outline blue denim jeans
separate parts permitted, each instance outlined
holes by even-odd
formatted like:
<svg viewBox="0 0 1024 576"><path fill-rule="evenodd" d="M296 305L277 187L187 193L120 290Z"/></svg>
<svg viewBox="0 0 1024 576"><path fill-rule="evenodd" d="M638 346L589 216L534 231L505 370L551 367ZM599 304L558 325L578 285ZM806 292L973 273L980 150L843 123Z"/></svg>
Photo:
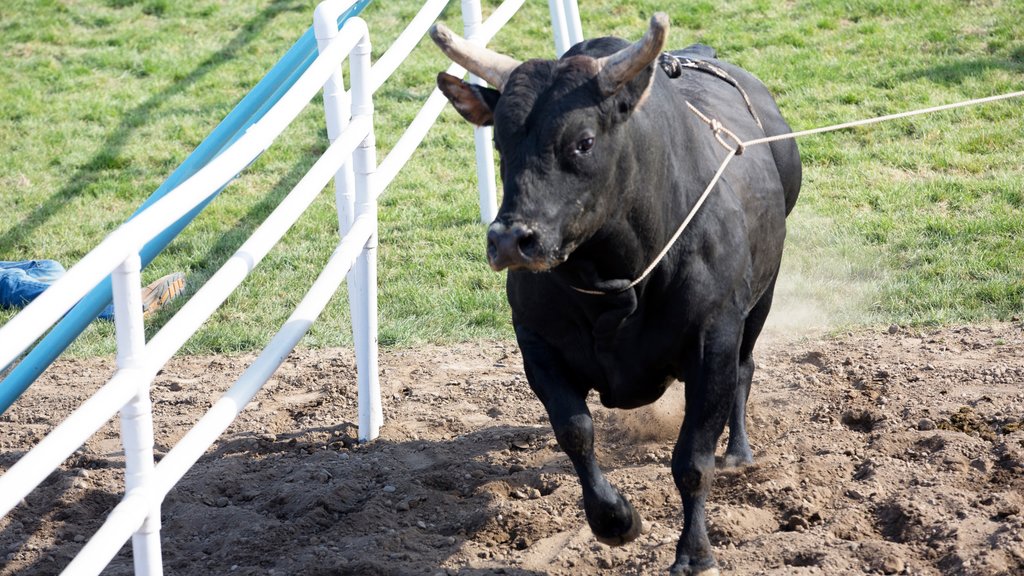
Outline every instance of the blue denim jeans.
<svg viewBox="0 0 1024 576"><path fill-rule="evenodd" d="M61 264L52 260L30 260L26 261L0 261L0 307L9 308L17 308L24 307L64 274L65 270ZM98 317L109 320L113 318L113 305L108 305Z"/></svg>

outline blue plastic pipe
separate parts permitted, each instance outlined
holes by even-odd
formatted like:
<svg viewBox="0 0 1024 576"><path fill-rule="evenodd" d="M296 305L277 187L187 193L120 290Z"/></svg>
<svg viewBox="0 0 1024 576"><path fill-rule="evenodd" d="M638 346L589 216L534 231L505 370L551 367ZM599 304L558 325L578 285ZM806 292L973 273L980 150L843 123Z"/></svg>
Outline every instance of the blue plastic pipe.
<svg viewBox="0 0 1024 576"><path fill-rule="evenodd" d="M247 128L262 118L313 62L318 53L314 32L311 27L171 175L131 216L135 216L193 175L242 136ZM98 315L112 301L111 280L109 276L89 293L56 324L0 383L0 414L7 410L13 403ZM201 204L180 219L143 247L140 253L143 266L148 265L221 191L217 190ZM360 13L372 0L357 0L338 20L339 28L351 17Z"/></svg>

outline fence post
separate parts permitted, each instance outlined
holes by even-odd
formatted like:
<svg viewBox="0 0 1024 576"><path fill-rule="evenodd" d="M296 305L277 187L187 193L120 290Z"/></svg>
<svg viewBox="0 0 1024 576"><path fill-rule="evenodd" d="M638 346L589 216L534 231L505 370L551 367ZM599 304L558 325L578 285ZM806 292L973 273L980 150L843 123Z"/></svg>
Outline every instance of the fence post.
<svg viewBox="0 0 1024 576"><path fill-rule="evenodd" d="M141 369L145 363L145 338L141 292L141 257L136 253L129 257L113 272L112 279L118 369ZM137 392L121 410L121 433L125 454L125 494L151 480L154 468L153 452L154 438L149 376L139 382ZM160 505L156 504L150 511L142 525L132 536L133 556L136 576L162 576L162 566L160 536Z"/></svg>
<svg viewBox="0 0 1024 576"><path fill-rule="evenodd" d="M349 302L354 344L356 351L359 412L359 438L364 441L376 438L382 421L377 366L376 266L376 232L368 240L367 248L347 275ZM333 143L342 133L354 114L372 114L372 87L369 72L369 38L364 38L350 56L350 73L353 87L352 92L345 92L341 67L330 77L323 90L325 115L329 140ZM361 159L365 161L365 141L355 153L353 160L344 164L335 174L335 195L339 224L339 232L342 238L348 233L356 216L366 210L366 196L370 197L374 218L376 218L376 199L369 190L368 174L375 171L375 149L371 128L369 162L359 166ZM314 12L314 32L317 40L318 50L322 51L339 32L335 10L339 10L343 3L321 2ZM363 172L355 174L353 164ZM365 42L365 53L358 52ZM365 69L361 60L366 58Z"/></svg>
<svg viewBox="0 0 1024 576"><path fill-rule="evenodd" d="M563 11L565 19L568 43L566 50L576 44L583 41L582 27L577 0L564 0Z"/></svg>
<svg viewBox="0 0 1024 576"><path fill-rule="evenodd" d="M378 436L383 419L378 372L377 261L377 204L373 181L376 164L375 136L372 125L373 107L370 68L370 41L368 36L364 36L350 54L350 68L352 79L352 117L368 116L372 119L370 131L353 154L355 189L355 210L357 218L371 217L374 229L355 265L357 286L350 286L350 297L353 307L353 327L357 364L359 425L358 436L361 441L372 440Z"/></svg>
<svg viewBox="0 0 1024 576"><path fill-rule="evenodd" d="M330 76L323 89L323 99L328 139L332 143L341 135L350 122L351 114L351 95L345 91L342 68L340 62L336 72ZM342 239L349 231L355 218L356 202L355 192L356 186L351 159L341 166L334 176L336 209L339 225L339 234ZM360 268L354 265L346 276L348 286L349 304L354 341L358 350L360 342L368 336L363 333L365 323L358 320L363 316L362 301L363 283L360 279ZM339 35L339 30L336 24L336 15L332 13L337 4L322 2L314 12L314 30L318 49L321 53L331 41ZM362 370L357 360L357 370L361 374Z"/></svg>
<svg viewBox="0 0 1024 576"><path fill-rule="evenodd" d="M477 177L481 220L484 224L488 224L496 218L498 208L497 204L496 177L494 169L492 127L474 127L474 133L476 156ZM482 10L479 0L462 0L461 5L464 28L464 37L471 41L476 41L475 37L482 22ZM487 84L477 76L469 74L469 82L482 86Z"/></svg>
<svg viewBox="0 0 1024 576"><path fill-rule="evenodd" d="M323 97L326 125L329 142L334 143L348 125L350 117L349 95L345 90L344 79L340 63L337 70L329 79L323 89ZM337 172L334 179L336 204L339 222L339 232L342 237L347 233L354 219L354 178L351 162L346 162ZM314 14L314 31L318 49L321 53L332 40L339 35L336 17L324 10L318 9Z"/></svg>
<svg viewBox="0 0 1024 576"><path fill-rule="evenodd" d="M548 0L549 7L551 18L552 29L555 45L556 57L560 57L570 48L569 34L567 26L563 0Z"/></svg>

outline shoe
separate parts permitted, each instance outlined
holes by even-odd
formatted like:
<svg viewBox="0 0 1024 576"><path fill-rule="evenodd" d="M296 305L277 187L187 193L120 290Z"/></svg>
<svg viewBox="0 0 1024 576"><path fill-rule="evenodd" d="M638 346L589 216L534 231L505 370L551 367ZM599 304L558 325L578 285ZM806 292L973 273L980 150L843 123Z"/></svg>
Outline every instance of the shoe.
<svg viewBox="0 0 1024 576"><path fill-rule="evenodd" d="M176 272L165 276L146 286L142 291L143 311L145 316L149 316L182 293L185 287L186 282L184 274L180 272Z"/></svg>

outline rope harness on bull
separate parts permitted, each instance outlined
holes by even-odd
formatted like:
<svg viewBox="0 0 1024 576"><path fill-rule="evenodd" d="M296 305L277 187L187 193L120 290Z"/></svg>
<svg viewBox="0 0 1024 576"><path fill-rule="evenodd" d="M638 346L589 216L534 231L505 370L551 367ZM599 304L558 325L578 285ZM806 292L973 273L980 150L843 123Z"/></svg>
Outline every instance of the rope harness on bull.
<svg viewBox="0 0 1024 576"><path fill-rule="evenodd" d="M689 109L707 124L708 124L716 139L726 150L733 151L736 156L742 155L745 148L745 143L732 131L724 127L720 121L714 118L710 118L704 114L691 103L688 100L686 103ZM735 146L730 146L722 137L723 133L736 143Z"/></svg>
<svg viewBox="0 0 1024 576"><path fill-rule="evenodd" d="M882 116L823 127L759 138L744 141L715 118L709 117L689 102L686 103L690 110L707 125L716 139L728 152L718 169L703 192L680 225L661 251L637 278L620 290L612 291L591 290L570 286L579 293L602 296L618 294L634 287L649 276L671 249L699 210L718 182L726 168L733 158L742 154L746 147L817 134L862 126L924 114L995 102L1024 96L1024 90L1004 94ZM719 75L706 67L690 66L681 61L701 62L665 54L662 59L661 65L671 77L678 76L669 70L675 66L670 61L666 64L666 56L679 60L678 65L696 68ZM741 91L752 115L760 126L761 124L745 92L730 76L727 80ZM735 142L735 147L724 140L723 135Z"/></svg>

